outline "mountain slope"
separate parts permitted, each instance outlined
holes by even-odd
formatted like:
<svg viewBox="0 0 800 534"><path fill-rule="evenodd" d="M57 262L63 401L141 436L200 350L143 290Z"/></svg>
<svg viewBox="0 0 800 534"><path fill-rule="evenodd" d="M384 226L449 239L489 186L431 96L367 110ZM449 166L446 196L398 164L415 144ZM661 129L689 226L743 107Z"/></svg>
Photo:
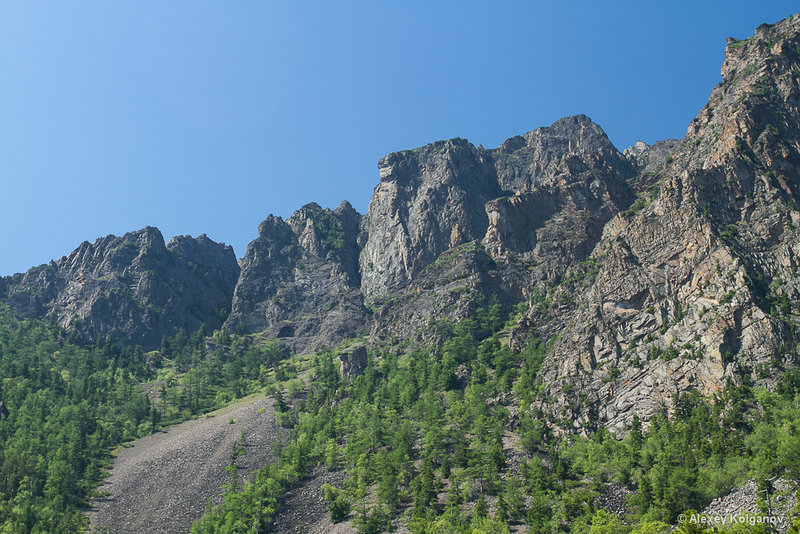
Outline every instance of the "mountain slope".
<svg viewBox="0 0 800 534"><path fill-rule="evenodd" d="M378 532L396 526L418 532L506 532L509 527L538 532L667 532L687 510L708 508L738 485L771 496L774 487L795 488L800 477L800 374L798 359L800 228L800 15L773 25L761 25L752 39L728 41L721 81L682 139L635 145L621 153L587 116L568 117L487 150L457 138L386 156L379 163L381 180L364 217L344 201L335 211L309 203L286 220L269 215L238 266L229 248L204 238L178 237L166 244L154 228L83 244L71 256L0 281L0 298L18 315L49 318L85 337L160 348L150 353L99 342L90 350L70 346L75 337L42 322L4 318L6 351L0 351L0 425L6 501L0 500L0 519L10 525L64 520L70 531L80 528L79 507L98 475L106 446L157 430L161 419L173 422L266 387L274 397L277 422L293 429L282 452L192 526L194 532L261 531L296 517L291 492L322 487L322 464L337 487L324 487L332 522L349 519L359 531ZM94 413L85 397L99 394L106 406ZM220 330L204 338L201 324ZM314 518L324 506L314 497Z"/></svg>
<svg viewBox="0 0 800 534"><path fill-rule="evenodd" d="M750 40L728 42L720 83L681 141L663 141L649 147L640 143L620 153L599 126L584 116L568 117L487 150L458 138L388 155L379 162L380 181L363 218L346 202L333 211L308 203L286 221L269 215L238 267L230 249L204 238L177 238L166 245L157 230L151 228L83 245L68 257L1 281L0 294L21 315L51 318L92 338L108 336L120 342L155 347L163 335L205 326L278 339L295 352L310 352L368 334L374 346L395 338L437 340L427 326L438 321L458 322L492 300L505 312L521 311L506 337L519 349L535 337L553 341L541 377L549 399L541 404L556 426L626 428L634 413L647 420L677 393L694 387L710 395L727 383L752 378L769 387L794 362L799 284L797 280L799 214L796 205L800 151L798 21L792 17L773 26L761 25Z"/></svg>

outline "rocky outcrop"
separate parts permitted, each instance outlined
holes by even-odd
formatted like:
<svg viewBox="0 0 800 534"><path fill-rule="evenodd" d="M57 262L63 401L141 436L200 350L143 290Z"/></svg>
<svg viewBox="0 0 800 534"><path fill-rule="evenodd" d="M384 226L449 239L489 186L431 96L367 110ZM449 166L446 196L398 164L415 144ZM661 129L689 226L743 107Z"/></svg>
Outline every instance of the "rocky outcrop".
<svg viewBox="0 0 800 534"><path fill-rule="evenodd" d="M532 290L545 281L558 279L571 263L584 260L600 237L603 224L633 201L634 166L611 144L602 129L585 116L576 116L510 139L496 149L477 148L461 139L435 143L415 150L392 154L380 161L381 180L362 224L361 287L365 296L377 309L372 333L386 331L406 337L420 330L431 318L457 320L475 310L476 304L495 294L506 307L530 296Z"/></svg>
<svg viewBox="0 0 800 534"><path fill-rule="evenodd" d="M375 189L364 222L363 247L359 261L362 274L361 289L366 297L385 295L408 286L412 279L446 250L483 237L488 222L484 207L487 201L502 194L495 176L492 159L486 151L478 149L464 139L452 139L431 144L416 150L394 153L383 158L379 163L381 182Z"/></svg>
<svg viewBox="0 0 800 534"><path fill-rule="evenodd" d="M344 339L355 336L367 330L367 314L359 288L360 280L357 264L358 252L357 240L360 216L349 203L344 202L335 210L323 209L316 204L306 205L285 221L278 217L270 216L260 225L258 238L251 242L241 263L241 275L234 291L231 314L224 326L231 330L280 338L295 351L302 352L332 346Z"/></svg>
<svg viewBox="0 0 800 534"><path fill-rule="evenodd" d="M367 366L367 347L363 344L357 344L341 350L338 357L340 362L340 373L342 377L352 380L363 373Z"/></svg>
<svg viewBox="0 0 800 534"><path fill-rule="evenodd" d="M689 126L686 137L658 167L647 161L648 174L640 173L639 197L630 209L618 214L606 225L587 266L571 266L567 279L579 280L584 289L577 292L571 287L551 287L547 302L534 304L523 329L558 339L541 375L550 401L541 405L564 425L584 426L598 423L622 431L636 412L646 420L663 404L669 407L673 395L693 388L710 395L730 381L750 379L769 388L784 369L796 363L790 355L796 345L798 281L795 267L800 249L796 198L800 190L800 119L796 73L800 67L800 19L794 17L771 27L761 25L752 39L728 42L722 82L714 89L709 102Z"/></svg>
<svg viewBox="0 0 800 534"><path fill-rule="evenodd" d="M505 192L518 193L556 186L562 187L579 182L591 182L597 179L607 181L609 186L618 191L623 186L618 177L631 177L634 171L625 157L615 148L601 128L584 115L579 115L561 119L550 126L536 129L524 135L510 138L499 147L490 151L499 185Z"/></svg>
<svg viewBox="0 0 800 534"><path fill-rule="evenodd" d="M671 139L656 142L652 145L648 145L642 141L638 141L633 145L624 150L623 154L637 170L641 174L650 174L654 173L661 167L670 156L673 151L680 146L680 140Z"/></svg>
<svg viewBox="0 0 800 534"><path fill-rule="evenodd" d="M151 348L157 347L164 335L173 335L181 328L191 332L204 324L210 329L219 328L230 310L231 295L239 270L232 248L212 241L204 235L195 238L180 236L165 244L161 234L156 228L148 227L121 237L107 236L92 243L84 242L68 256L6 279L6 302L15 312L25 316L51 318L64 328L73 329L91 339L108 337L117 342Z"/></svg>
<svg viewBox="0 0 800 534"><path fill-rule="evenodd" d="M225 325L227 329L281 338L296 351L314 350L369 331L374 335L412 337L420 333L431 318L459 319L473 312L478 304L495 294L506 307L528 297L539 282L559 279L571 263L585 260L600 236L603 224L634 200L634 165L613 147L602 129L585 116L575 116L507 141L499 148L487 150L460 139L437 142L418 149L390 154L379 162L380 180L363 220L347 202L333 211L309 203L285 221L272 215L262 223L241 264L242 272L234 294L231 314Z"/></svg>
<svg viewBox="0 0 800 534"><path fill-rule="evenodd" d="M563 118L552 125L508 140L496 149L484 150L459 139L435 143L416 150L391 154L379 162L381 182L376 189L364 222L364 247L361 255L362 289L367 297L386 295L407 286L411 280L444 251L470 241L482 241L493 257L529 253L528 258L561 255L559 263L565 265L572 259L585 256L599 237L598 227L633 200L633 192L628 182L634 175L634 168L610 142L602 129L585 116Z"/></svg>
<svg viewBox="0 0 800 534"><path fill-rule="evenodd" d="M377 342L391 341L392 335L399 339L417 339L435 343L440 342L436 330L429 327L431 321L448 321L453 323L474 313L479 305L484 305L494 295L508 302L511 288L505 286L494 261L477 241L471 241L444 252L415 277L407 291L397 292L391 297L373 299L374 311L370 336Z"/></svg>

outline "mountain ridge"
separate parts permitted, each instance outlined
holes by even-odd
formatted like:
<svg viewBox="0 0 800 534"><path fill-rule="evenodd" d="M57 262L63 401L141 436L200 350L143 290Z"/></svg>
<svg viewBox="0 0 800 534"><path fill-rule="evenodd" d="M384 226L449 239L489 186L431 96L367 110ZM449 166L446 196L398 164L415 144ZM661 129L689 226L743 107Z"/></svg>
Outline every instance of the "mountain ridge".
<svg viewBox="0 0 800 534"><path fill-rule="evenodd" d="M791 357L775 358L796 346L796 315L791 305L800 295L795 275L800 251L797 234L800 155L800 44L797 16L773 25L760 25L750 40L728 40L721 81L687 129L685 139L636 144L620 153L600 127L584 115L567 117L484 150L459 137L389 154L378 161L379 179L365 215L345 201L334 211L311 202L286 219L268 215L238 264L231 249L205 238L175 238L167 245L153 228L83 244L69 256L0 281L0 295L17 314L55 318L63 327L80 329L88 338L106 337L151 348L180 329L220 328L277 339L295 352L313 352L362 335L375 345L392 337L416 339L432 320L458 321L493 297L505 312L518 314L507 338L519 348L535 337L556 340L542 370L548 400L540 405L566 428L576 421L624 430L634 414L648 420L677 393L692 387L711 395L727 381L739 382L752 374L761 385L774 385L776 374L795 363ZM182 298L182 292L205 295L200 299Z"/></svg>

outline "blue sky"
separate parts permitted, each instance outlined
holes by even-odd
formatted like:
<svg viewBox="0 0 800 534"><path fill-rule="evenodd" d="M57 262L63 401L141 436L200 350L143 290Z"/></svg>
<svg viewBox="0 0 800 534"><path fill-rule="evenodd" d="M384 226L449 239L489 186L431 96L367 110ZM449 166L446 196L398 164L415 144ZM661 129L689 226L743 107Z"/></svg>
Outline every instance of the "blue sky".
<svg viewBox="0 0 800 534"><path fill-rule="evenodd" d="M363 214L378 178L376 161L387 153L457 136L488 147L568 115L584 113L602 126L620 150L639 139L649 142L682 135L718 80L727 36L748 37L760 22L774 22L796 11L796 2L570 2L374 1L356 2L188 2L3 2L0 6L0 171L4 201L0 216L0 274L8 275L68 254L82 241L150 226L158 226L166 236L203 233L233 246L239 258L269 212L286 217L308 201L333 208L346 198Z"/></svg>

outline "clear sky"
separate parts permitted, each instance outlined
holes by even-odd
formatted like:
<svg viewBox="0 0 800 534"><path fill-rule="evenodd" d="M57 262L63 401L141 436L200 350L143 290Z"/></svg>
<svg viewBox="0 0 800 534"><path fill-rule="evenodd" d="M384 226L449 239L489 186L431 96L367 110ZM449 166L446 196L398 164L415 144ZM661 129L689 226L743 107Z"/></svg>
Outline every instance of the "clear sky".
<svg viewBox="0 0 800 534"><path fill-rule="evenodd" d="M286 217L306 202L333 208L346 198L363 214L378 178L376 161L385 154L456 136L488 147L568 115L584 113L603 127L620 150L640 139L649 142L682 135L717 83L727 35L745 39L762 22L774 23L798 10L796 1L563 2L465 1L230 1L46 2L25 0L0 3L0 174L2 181L0 220L0 274L8 275L68 254L82 241L157 225L166 236L207 233L212 239L233 245L239 258L269 212Z"/></svg>

